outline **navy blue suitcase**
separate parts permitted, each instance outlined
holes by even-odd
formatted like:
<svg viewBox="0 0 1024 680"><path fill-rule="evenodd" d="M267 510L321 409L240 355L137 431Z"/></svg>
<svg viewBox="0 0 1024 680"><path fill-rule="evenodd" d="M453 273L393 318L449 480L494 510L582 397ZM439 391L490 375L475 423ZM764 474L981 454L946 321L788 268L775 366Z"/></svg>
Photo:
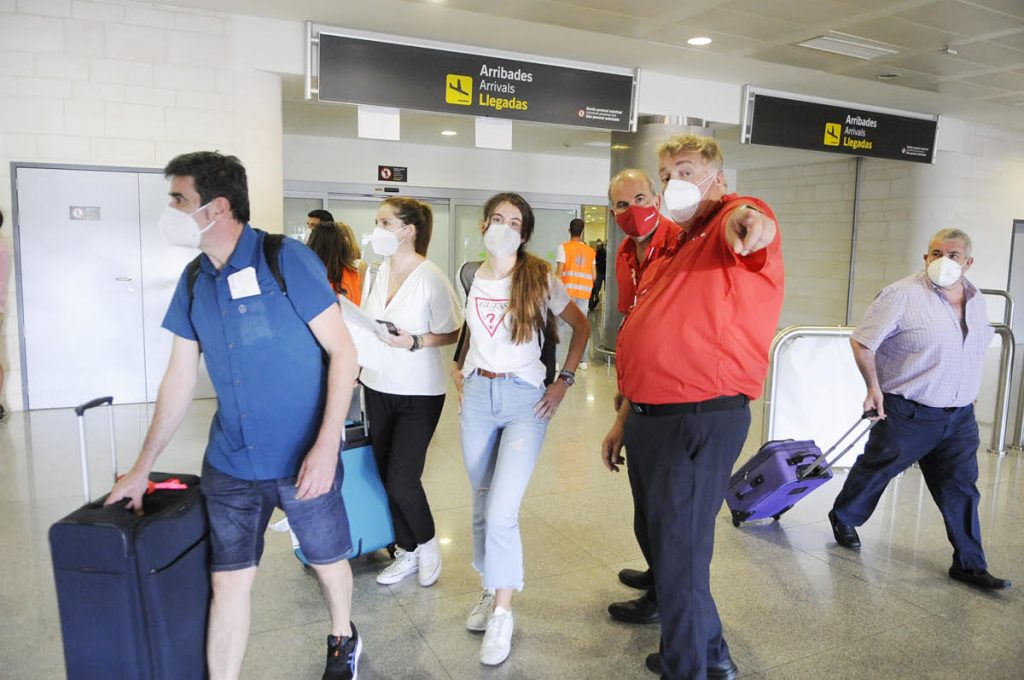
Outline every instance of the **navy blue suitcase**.
<svg viewBox="0 0 1024 680"><path fill-rule="evenodd" d="M352 547L349 559L390 546L394 542L394 533L387 495L378 471L369 437L363 424L346 426L346 440L340 460L344 473L341 492L349 522ZM307 564L297 540L292 533L293 548L299 560Z"/></svg>
<svg viewBox="0 0 1024 680"><path fill-rule="evenodd" d="M207 519L197 475L153 473L149 478L158 483L175 477L189 488L181 490L156 490L144 498L144 516L137 516L120 505L103 508L104 497L83 506L50 527L49 536L68 680L192 680L206 678L205 639L210 594ZM107 397L76 407L85 461L83 413L94 406L113 402ZM84 487L88 501L88 481Z"/></svg>

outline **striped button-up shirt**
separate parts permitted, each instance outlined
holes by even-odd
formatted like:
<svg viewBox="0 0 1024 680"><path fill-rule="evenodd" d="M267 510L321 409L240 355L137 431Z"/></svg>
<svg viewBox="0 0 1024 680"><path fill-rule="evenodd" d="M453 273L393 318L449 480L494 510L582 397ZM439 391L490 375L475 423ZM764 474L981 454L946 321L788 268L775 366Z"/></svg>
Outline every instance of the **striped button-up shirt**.
<svg viewBox="0 0 1024 680"><path fill-rule="evenodd" d="M994 335L987 318L985 302L975 286L963 278L966 303L964 317L967 333L963 331L958 312L949 302L939 288L933 285L923 271L887 286L876 298L851 337L874 352L879 383L883 392L896 394L931 407L955 407L969 405L978 397L984 357Z"/></svg>

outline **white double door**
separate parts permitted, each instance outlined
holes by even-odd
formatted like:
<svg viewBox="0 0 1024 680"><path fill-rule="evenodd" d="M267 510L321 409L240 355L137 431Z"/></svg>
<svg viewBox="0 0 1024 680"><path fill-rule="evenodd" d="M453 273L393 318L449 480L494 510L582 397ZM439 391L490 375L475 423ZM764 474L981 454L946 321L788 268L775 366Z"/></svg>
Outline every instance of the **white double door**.
<svg viewBox="0 0 1024 680"><path fill-rule="evenodd" d="M158 231L157 220L167 201L168 183L160 173L18 167L16 177L18 214L16 236L22 328L23 385L28 409L69 407L101 395L112 395L117 403L136 403L154 400L170 354L172 335L160 325L182 270L199 251L166 245ZM214 394L203 368L196 395L204 398Z"/></svg>

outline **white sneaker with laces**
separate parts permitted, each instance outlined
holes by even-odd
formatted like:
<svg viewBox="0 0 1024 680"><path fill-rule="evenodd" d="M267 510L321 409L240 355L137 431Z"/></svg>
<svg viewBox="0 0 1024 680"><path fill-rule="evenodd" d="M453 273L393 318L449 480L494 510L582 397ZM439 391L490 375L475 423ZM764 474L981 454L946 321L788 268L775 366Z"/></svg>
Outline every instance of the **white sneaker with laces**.
<svg viewBox="0 0 1024 680"><path fill-rule="evenodd" d="M390 585L398 583L413 574L418 572L419 565L418 554L415 552L408 552L400 548L396 548L396 556L394 561L390 565L380 572L376 578L377 583L383 585Z"/></svg>
<svg viewBox="0 0 1024 680"><path fill-rule="evenodd" d="M418 567L418 580L420 585L424 587L428 587L434 584L439 578L441 571L441 558L436 536L426 543L419 545L416 550L419 562Z"/></svg>
<svg viewBox="0 0 1024 680"><path fill-rule="evenodd" d="M487 624L486 630L481 648L480 657L481 663L492 666L499 665L507 659L511 650L511 642L514 625L512 612L500 606L495 608L494 612Z"/></svg>
<svg viewBox="0 0 1024 680"><path fill-rule="evenodd" d="M482 632L487 629L487 625L494 608L494 591L490 590L484 590L479 601L473 608L467 618L467 630L475 632Z"/></svg>

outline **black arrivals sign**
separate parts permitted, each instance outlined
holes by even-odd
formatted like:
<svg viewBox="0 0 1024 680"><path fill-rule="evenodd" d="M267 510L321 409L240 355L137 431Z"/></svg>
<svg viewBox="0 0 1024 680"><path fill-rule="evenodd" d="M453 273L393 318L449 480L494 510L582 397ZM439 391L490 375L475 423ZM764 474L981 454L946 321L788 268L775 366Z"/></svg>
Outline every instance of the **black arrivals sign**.
<svg viewBox="0 0 1024 680"><path fill-rule="evenodd" d="M767 95L755 92L750 107L752 111L748 119L750 143L923 163L931 163L934 159L938 123L936 119L928 119L844 106Z"/></svg>
<svg viewBox="0 0 1024 680"><path fill-rule="evenodd" d="M396 166L378 165L378 181L403 182L407 182L407 167L401 166Z"/></svg>
<svg viewBox="0 0 1024 680"><path fill-rule="evenodd" d="M624 131L631 129L634 79L632 75L615 74L457 52L396 44L320 33L318 95L321 101L384 106L406 109L499 118Z"/></svg>

